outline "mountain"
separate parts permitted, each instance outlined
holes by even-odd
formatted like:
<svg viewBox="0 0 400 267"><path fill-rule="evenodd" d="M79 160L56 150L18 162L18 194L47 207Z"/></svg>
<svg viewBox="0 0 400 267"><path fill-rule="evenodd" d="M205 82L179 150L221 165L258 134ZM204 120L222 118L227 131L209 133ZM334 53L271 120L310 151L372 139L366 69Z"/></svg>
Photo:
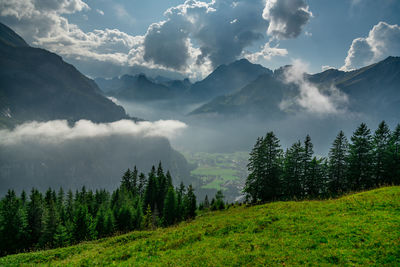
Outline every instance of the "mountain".
<svg viewBox="0 0 400 267"><path fill-rule="evenodd" d="M185 222L163 229L130 232L126 234L57 249L25 253L0 258L0 266L31 266L39 264L53 266L106 266L110 265L127 266L283 266L400 266L400 260L400 231L396 230L400 219L400 187L393 186L344 196L337 199L306 201L275 202L262 205L235 205L226 210L213 212L203 212L195 219L189 222Z"/></svg>
<svg viewBox="0 0 400 267"><path fill-rule="evenodd" d="M191 97L201 101L210 100L214 97L233 93L254 80L262 74L271 74L272 71L257 64L253 64L244 58L227 65L221 65L214 70L211 74L201 81L194 83L190 90Z"/></svg>
<svg viewBox="0 0 400 267"><path fill-rule="evenodd" d="M148 78L143 74L133 75L124 75L119 78L108 79L99 78L95 79L96 82L103 91L109 95L115 97L119 99L130 101L144 101L161 100L170 99L183 94L178 87L169 87L161 83L157 83L153 81ZM164 83L170 83L173 81L167 81Z"/></svg>
<svg viewBox="0 0 400 267"><path fill-rule="evenodd" d="M5 193L8 188L31 190L32 185L44 189L50 186L57 188L62 185L66 187L77 188L81 186L104 188L112 188L118 185L122 174L128 167L132 168L135 164L143 170L148 170L151 164L157 164L160 160L179 180L190 179L190 166L181 154L173 149L166 138L156 137L129 136L115 134L88 138L72 137L52 143L41 142L29 139L8 143L1 139L0 146L0 195ZM81 74L75 67L63 61L61 57L46 50L30 47L18 35L5 25L0 24L0 127L13 128L21 123L31 121L68 120L71 125L75 122L84 119L96 122L111 122L123 119L136 119L127 116L125 110L104 96L94 81ZM147 83L147 78L139 76L139 82ZM3 132L11 131L8 129L0 129L0 137ZM58 131L56 127L46 129L47 131Z"/></svg>
<svg viewBox="0 0 400 267"><path fill-rule="evenodd" d="M24 40L8 27L0 23L0 125L9 127L17 123L32 120L42 121L58 119L65 119L72 122L81 119L87 119L96 122L109 122L128 118L123 108L104 97L94 81L81 74L75 67L63 61L60 56L45 50L28 46Z"/></svg>
<svg viewBox="0 0 400 267"><path fill-rule="evenodd" d="M360 69L348 72L332 69L312 75L305 75L307 80L318 87L321 91L334 86L347 95L349 99L349 110L387 119L400 117L400 84L400 57L389 57L382 61ZM262 116L278 115L283 116L284 112L279 110L278 104L284 99L296 97L297 90L295 85L284 82L283 74L288 65L275 71L273 75L268 74L264 74L235 93L218 97L205 104L192 112L191 115L209 113L227 115L239 114L243 115L250 114L256 114Z"/></svg>
<svg viewBox="0 0 400 267"><path fill-rule="evenodd" d="M283 97L283 94L286 89L287 85L283 83L280 79L278 79L272 74L267 73L260 76L255 80L251 82L236 93L230 95L220 96L207 103L190 113L192 115L207 113L211 113L222 114L232 116L236 116L241 114L256 113L261 113L275 116L281 113L278 105Z"/></svg>

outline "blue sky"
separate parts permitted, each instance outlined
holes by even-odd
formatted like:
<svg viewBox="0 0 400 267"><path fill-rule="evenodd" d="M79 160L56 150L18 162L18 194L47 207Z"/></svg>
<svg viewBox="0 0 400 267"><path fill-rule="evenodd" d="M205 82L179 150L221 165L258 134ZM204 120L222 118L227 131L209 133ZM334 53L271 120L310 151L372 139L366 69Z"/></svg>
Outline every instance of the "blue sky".
<svg viewBox="0 0 400 267"><path fill-rule="evenodd" d="M244 57L255 63L260 63L269 68L274 69L299 59L309 64L308 71L313 73L321 71L322 66L340 68L347 70L364 66L382 59L390 55L400 56L400 0L241 0L190 1L176 0L124 0L0 0L0 21L14 29L33 46L42 47L62 55L68 61L90 76L106 76L121 75L135 65L147 68L164 69L197 79L202 78L217 66ZM163 13L169 8L174 8L167 14Z"/></svg>

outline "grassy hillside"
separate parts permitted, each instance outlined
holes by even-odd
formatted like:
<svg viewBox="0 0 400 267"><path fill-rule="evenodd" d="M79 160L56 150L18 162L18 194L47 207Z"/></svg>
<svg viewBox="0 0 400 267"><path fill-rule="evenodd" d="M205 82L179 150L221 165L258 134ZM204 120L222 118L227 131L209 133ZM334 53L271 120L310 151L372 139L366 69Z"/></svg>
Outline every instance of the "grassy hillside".
<svg viewBox="0 0 400 267"><path fill-rule="evenodd" d="M22 254L0 258L0 266L37 264L61 266L111 265L186 266L223 266L306 265L355 265L400 266L400 187L387 187L379 189L347 196L335 200L292 202L279 202L251 207L235 207L225 211L202 214L194 221L169 228L152 231L133 232L125 235L82 244L65 248L33 253Z"/></svg>

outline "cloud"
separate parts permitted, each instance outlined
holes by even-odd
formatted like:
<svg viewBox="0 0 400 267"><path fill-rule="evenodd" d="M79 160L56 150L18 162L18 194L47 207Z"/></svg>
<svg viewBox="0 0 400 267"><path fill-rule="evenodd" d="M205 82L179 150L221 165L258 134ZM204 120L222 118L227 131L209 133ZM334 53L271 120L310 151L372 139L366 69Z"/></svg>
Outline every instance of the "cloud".
<svg viewBox="0 0 400 267"><path fill-rule="evenodd" d="M96 9L96 12L101 15L103 16L104 15L104 11L100 10L101 9Z"/></svg>
<svg viewBox="0 0 400 267"><path fill-rule="evenodd" d="M184 75L194 79L202 78L211 72L215 67L232 62L242 56L246 48L262 42L267 44L252 57L260 57L269 58L275 55L283 55L288 50L269 46L266 33L276 36L284 36L288 38L296 37L311 14L304 2L297 0L290 3L286 0L267 1L263 0L216 0L210 1L188 0L182 4L168 9L164 14L165 20L151 24L144 35L133 36L117 29L97 29L85 32L77 25L70 22L67 18L68 14L87 11L91 8L81 0L0 0L0 16L2 21L22 35L28 43L47 49L63 56L68 60L73 62L80 68L87 69L87 65L94 64L100 62L107 63L111 66L127 66L139 65L144 67L178 71ZM132 24L135 20L130 13L120 5L116 5L113 10L118 18ZM285 32L279 32L275 29L279 24ZM101 15L105 13L101 10L94 9Z"/></svg>
<svg viewBox="0 0 400 267"><path fill-rule="evenodd" d="M101 123L97 124L87 120L81 120L77 122L71 127L66 120L55 120L44 122L30 122L22 124L11 130L0 130L1 139L0 140L0 145L11 145L34 140L41 143L57 143L73 139L102 137L118 135L146 137L162 137L173 138L188 126L185 123L174 120L161 120L153 122L144 121L135 123L129 120L122 120L110 123Z"/></svg>
<svg viewBox="0 0 400 267"><path fill-rule="evenodd" d="M291 99L285 99L280 103L280 107L283 111L293 107L299 107L305 111L319 115L336 114L344 112L348 101L348 97L338 89L333 86L326 88L324 92L311 83L306 80L305 75L305 71L307 70L308 66L299 60L295 60L292 66L288 67L285 71L284 79L287 84L295 84L299 90L299 95Z"/></svg>
<svg viewBox="0 0 400 267"><path fill-rule="evenodd" d="M200 1L192 1L188 0L183 4L169 9L165 12L166 20L161 22L150 25L145 37L145 59L153 61L154 63L177 69L185 69L194 58L198 66L208 61L215 67L221 64L232 62L240 56L244 48L254 43L255 41L262 40L268 24L262 17L262 10L265 4L263 0L247 1L242 0L234 2L225 0L216 0L208 3Z"/></svg>
<svg viewBox="0 0 400 267"><path fill-rule="evenodd" d="M245 53L244 56L245 58L254 63L259 61L261 59L269 60L273 57L278 56L284 56L288 55L288 53L287 49L281 48L278 47L278 45L274 47L270 47L270 43L266 43L262 49L261 51L253 53Z"/></svg>
<svg viewBox="0 0 400 267"><path fill-rule="evenodd" d="M337 68L327 65L323 65L322 67L321 65L321 70L324 71L331 69L335 69Z"/></svg>
<svg viewBox="0 0 400 267"><path fill-rule="evenodd" d="M132 15L128 13L124 6L123 6L119 4L115 4L114 6L114 10L117 17L118 18L122 21L123 21L131 25L135 24L136 21L134 17L130 16Z"/></svg>
<svg viewBox="0 0 400 267"><path fill-rule="evenodd" d="M269 25L267 31L268 35L272 36L277 39L285 39L294 38L300 35L301 31L303 27L309 20L312 16L312 13L309 9L309 7L304 0L267 0L263 13L263 18L269 21Z"/></svg>
<svg viewBox="0 0 400 267"><path fill-rule="evenodd" d="M385 22L380 22L371 29L367 37L362 37L354 39L349 50L348 51L344 66L341 67L341 70L351 70L365 66L374 63L387 57L388 56L396 56L400 55L400 28L397 24L391 25Z"/></svg>

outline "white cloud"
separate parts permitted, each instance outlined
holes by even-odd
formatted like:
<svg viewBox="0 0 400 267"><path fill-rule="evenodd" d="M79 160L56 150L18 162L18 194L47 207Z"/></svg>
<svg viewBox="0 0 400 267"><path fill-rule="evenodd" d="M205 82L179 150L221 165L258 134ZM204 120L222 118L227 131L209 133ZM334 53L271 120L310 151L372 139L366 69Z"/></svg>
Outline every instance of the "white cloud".
<svg viewBox="0 0 400 267"><path fill-rule="evenodd" d="M308 20L311 14L303 0L290 1L286 0L251 0L216 0L210 1L188 0L183 4L170 8L164 13L166 20L150 25L145 35L132 36L117 29L101 29L85 32L77 25L70 22L65 15L90 10L89 6L81 0L0 0L0 16L3 22L14 29L24 37L28 43L39 46L61 55L74 62L84 66L100 61L123 67L139 65L149 68L156 68L177 71L192 78L202 78L218 65L232 62L242 56L246 48L266 38L265 33L286 38L296 37L303 26ZM287 54L287 50L277 47L270 47L266 45L258 52L254 54L251 58L268 58ZM131 15L121 4L116 4L110 12L114 12L117 18L131 24L136 21ZM103 15L104 10L94 9L98 14Z"/></svg>
<svg viewBox="0 0 400 267"><path fill-rule="evenodd" d="M46 122L31 122L22 124L11 130L0 130L1 139L0 140L0 145L10 145L34 140L43 143L57 143L72 139L83 138L91 138L118 135L145 137L153 137L157 136L162 137L173 138L188 126L183 122L172 120L163 120L152 122L145 121L136 123L129 120L122 120L110 123L96 123L86 120L77 121L73 126L69 126L67 120L56 120Z"/></svg>
<svg viewBox="0 0 400 267"><path fill-rule="evenodd" d="M101 15L103 16L104 15L104 11L100 10L101 9L96 9L96 12Z"/></svg>
<svg viewBox="0 0 400 267"><path fill-rule="evenodd" d="M344 66L341 67L342 70L350 70L362 67L374 63L387 57L388 56L396 56L400 55L400 28L397 24L391 25L385 22L380 22L371 29L367 37L362 37L354 39L348 52L346 57Z"/></svg>
<svg viewBox="0 0 400 267"><path fill-rule="evenodd" d="M292 66L286 69L285 74L285 82L295 84L299 89L299 95L292 99L286 99L280 103L280 108L283 110L298 106L308 112L320 115L335 114L342 113L345 109L348 99L347 95L346 95L333 86L325 89L324 93L314 85L305 79L305 73L308 67L308 66L299 60L295 60Z"/></svg>
<svg viewBox="0 0 400 267"><path fill-rule="evenodd" d="M244 56L245 58L254 63L258 62L261 59L269 60L273 57L278 56L284 56L288 55L288 53L287 49L281 48L279 48L277 44L275 47L270 47L270 43L266 43L262 49L261 51L253 53L245 53Z"/></svg>
<svg viewBox="0 0 400 267"><path fill-rule="evenodd" d="M136 21L134 17L129 13L127 11L124 6L123 6L119 4L115 4L114 6L114 10L117 17L122 21L126 22L126 23L131 25L135 24Z"/></svg>
<svg viewBox="0 0 400 267"><path fill-rule="evenodd" d="M278 39L285 39L294 38L300 35L301 31L303 27L309 20L312 16L312 13L309 9L309 7L304 0L267 0L263 13L263 18L270 22L267 31L268 35L272 36Z"/></svg>
<svg viewBox="0 0 400 267"><path fill-rule="evenodd" d="M327 65L323 65L322 67L321 65L321 70L324 71L331 69L335 69L337 68Z"/></svg>

